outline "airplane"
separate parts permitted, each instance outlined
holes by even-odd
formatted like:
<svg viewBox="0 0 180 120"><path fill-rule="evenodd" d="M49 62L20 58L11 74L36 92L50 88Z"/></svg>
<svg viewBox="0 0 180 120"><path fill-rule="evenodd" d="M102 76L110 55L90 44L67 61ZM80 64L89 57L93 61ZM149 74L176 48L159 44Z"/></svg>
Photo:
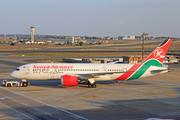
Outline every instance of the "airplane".
<svg viewBox="0 0 180 120"><path fill-rule="evenodd" d="M27 80L48 80L57 79L61 80L61 85L64 86L78 86L79 83L84 81L88 81L88 87L91 88L96 88L96 82L94 81L106 81L111 80L118 81L116 80L122 81L126 81L151 76L168 72L168 67L162 65L167 52L172 40L173 39L166 39L143 61L141 63L135 64L129 64L123 63L119 64L118 62L102 64L84 63L32 63L23 65L16 68L10 75L12 77L18 79L22 79L23 83L23 85L25 88L28 84Z"/></svg>

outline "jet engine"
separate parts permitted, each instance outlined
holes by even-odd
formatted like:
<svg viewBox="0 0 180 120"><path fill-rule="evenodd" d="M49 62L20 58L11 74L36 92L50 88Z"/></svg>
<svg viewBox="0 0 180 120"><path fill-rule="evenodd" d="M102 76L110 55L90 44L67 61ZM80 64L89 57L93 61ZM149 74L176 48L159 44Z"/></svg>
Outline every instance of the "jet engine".
<svg viewBox="0 0 180 120"><path fill-rule="evenodd" d="M72 75L64 75L62 76L61 77L61 85L66 86L78 86L78 76Z"/></svg>

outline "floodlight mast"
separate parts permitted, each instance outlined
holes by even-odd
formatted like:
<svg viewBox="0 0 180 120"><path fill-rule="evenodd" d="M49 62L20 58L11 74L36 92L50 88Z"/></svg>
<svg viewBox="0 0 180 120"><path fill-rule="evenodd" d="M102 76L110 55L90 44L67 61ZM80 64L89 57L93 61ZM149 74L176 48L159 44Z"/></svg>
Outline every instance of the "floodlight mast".
<svg viewBox="0 0 180 120"><path fill-rule="evenodd" d="M144 33L140 36L143 37L142 44L142 60L144 60L144 42L145 36L149 35L149 33L146 33L142 32Z"/></svg>

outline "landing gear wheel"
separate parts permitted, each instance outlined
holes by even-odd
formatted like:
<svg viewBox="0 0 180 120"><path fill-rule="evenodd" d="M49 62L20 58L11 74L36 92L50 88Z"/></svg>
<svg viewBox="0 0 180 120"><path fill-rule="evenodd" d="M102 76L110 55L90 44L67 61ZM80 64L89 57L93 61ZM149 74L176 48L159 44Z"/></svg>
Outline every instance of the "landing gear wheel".
<svg viewBox="0 0 180 120"><path fill-rule="evenodd" d="M89 81L88 83L88 88L92 87L91 86L91 83Z"/></svg>
<svg viewBox="0 0 180 120"><path fill-rule="evenodd" d="M11 87L11 84L9 83L8 82L7 87Z"/></svg>
<svg viewBox="0 0 180 120"><path fill-rule="evenodd" d="M92 85L89 81L88 84L88 88L96 88L96 84L95 81Z"/></svg>
<svg viewBox="0 0 180 120"><path fill-rule="evenodd" d="M93 83L91 86L91 87L96 88L96 83Z"/></svg>
<svg viewBox="0 0 180 120"><path fill-rule="evenodd" d="M23 82L23 87L27 87L28 86L28 82Z"/></svg>

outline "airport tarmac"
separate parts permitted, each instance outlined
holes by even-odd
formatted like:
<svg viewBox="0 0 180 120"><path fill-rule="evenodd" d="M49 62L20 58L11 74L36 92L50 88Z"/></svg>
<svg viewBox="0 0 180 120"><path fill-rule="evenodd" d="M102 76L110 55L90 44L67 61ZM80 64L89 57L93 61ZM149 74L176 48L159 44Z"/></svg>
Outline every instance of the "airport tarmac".
<svg viewBox="0 0 180 120"><path fill-rule="evenodd" d="M30 84L28 87L5 87L1 84L3 79L14 80L9 76L10 72L18 66L26 63L23 59L36 59L34 58L17 58L11 59L11 57L1 57L0 66L0 119L32 119L37 120L48 119L71 120L77 119L88 120L102 120L106 119L111 120L130 120L134 119L139 120L150 118L166 118L179 120L180 118L180 64L169 64L170 72L168 73L146 78L136 80L128 81L111 81L97 82L97 88L88 88L86 84L83 83L76 87L62 87L60 84L60 80L40 80L42 81L29 80Z"/></svg>

